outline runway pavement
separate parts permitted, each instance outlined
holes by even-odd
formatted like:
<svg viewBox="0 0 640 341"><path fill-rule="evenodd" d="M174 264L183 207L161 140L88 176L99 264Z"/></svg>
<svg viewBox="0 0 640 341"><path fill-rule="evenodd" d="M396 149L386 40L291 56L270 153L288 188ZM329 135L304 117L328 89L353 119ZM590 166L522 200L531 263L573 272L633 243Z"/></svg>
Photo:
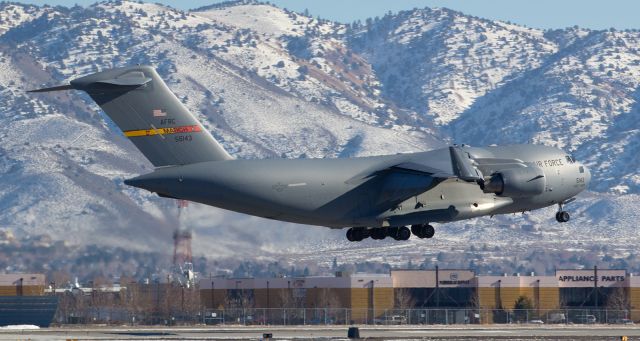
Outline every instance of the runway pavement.
<svg viewBox="0 0 640 341"><path fill-rule="evenodd" d="M347 339L348 326L289 326L285 327L277 326L229 326L219 327L215 326L187 327L130 327L92 326L90 327L64 328L52 328L32 330L0 330L0 340L174 340L258 340L262 338L263 333L272 333L274 340L289 339L309 339L332 340ZM471 340L475 339L494 340L621 340L621 336L627 336L629 340L640 340L640 328L633 326L601 325L593 326L568 326L528 325L524 326L504 325L495 325L481 326L474 325L470 326L359 326L360 338L387 340L401 339L406 340Z"/></svg>

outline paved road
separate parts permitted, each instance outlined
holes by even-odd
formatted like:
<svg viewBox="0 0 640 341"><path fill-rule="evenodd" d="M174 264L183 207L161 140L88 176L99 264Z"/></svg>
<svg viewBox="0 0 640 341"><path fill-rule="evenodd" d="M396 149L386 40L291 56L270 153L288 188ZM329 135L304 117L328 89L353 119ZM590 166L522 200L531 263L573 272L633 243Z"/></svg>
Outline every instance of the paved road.
<svg viewBox="0 0 640 341"><path fill-rule="evenodd" d="M65 340L69 339L86 340L212 340L234 339L257 340L261 338L263 333L272 333L275 340L282 339L346 339L348 328L343 326L315 327L304 326L294 327L259 327L192 327L176 328L154 327L121 327L53 328L34 330L0 330L0 340ZM640 340L640 328L632 326L493 326L414 326L382 327L360 326L360 337L369 339L438 340L469 340L473 339L496 340L619 340L624 335L630 340Z"/></svg>

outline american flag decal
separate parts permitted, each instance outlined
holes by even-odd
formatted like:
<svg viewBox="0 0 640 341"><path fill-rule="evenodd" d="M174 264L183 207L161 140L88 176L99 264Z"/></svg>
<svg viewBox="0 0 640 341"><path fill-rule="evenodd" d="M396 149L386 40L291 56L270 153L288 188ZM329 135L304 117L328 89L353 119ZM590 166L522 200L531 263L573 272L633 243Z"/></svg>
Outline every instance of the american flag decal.
<svg viewBox="0 0 640 341"><path fill-rule="evenodd" d="M163 117L167 116L167 113L162 111L161 109L154 109L153 112L153 116L156 117Z"/></svg>

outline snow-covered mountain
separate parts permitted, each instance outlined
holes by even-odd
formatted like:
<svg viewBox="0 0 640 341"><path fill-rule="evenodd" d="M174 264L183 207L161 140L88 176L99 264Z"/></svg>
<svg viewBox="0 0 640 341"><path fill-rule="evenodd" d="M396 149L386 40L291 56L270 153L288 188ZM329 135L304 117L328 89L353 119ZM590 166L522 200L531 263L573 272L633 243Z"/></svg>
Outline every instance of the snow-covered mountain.
<svg viewBox="0 0 640 341"><path fill-rule="evenodd" d="M545 38L543 32L500 22L471 17L451 10L440 8L433 9L425 8L386 16L376 20L369 20L363 25L357 25L349 39L354 49L371 61L383 84L383 93L400 105L427 116L439 125L446 125L457 118L478 99L532 69L536 69L551 55L558 52L558 44Z"/></svg>
<svg viewBox="0 0 640 341"><path fill-rule="evenodd" d="M105 68L141 63L155 66L171 88L229 152L240 158L309 157L343 157L429 150L452 142L476 145L532 142L560 146L586 161L594 174L592 190L573 205L574 220L566 226L555 225L552 208L516 217L481 219L441 226L436 244L416 239L406 244L388 241L347 244L342 232L264 220L193 204L182 222L195 230L194 253L217 257L278 258L327 260L326 253L356 258L386 250L396 261L456 245L483 243L528 247L561 245L570 239L577 243L628 244L635 234L640 186L638 83L640 72L640 33L570 29L545 31L477 18L446 9L416 9L352 24L337 23L251 1L235 1L184 12L158 4L116 1L71 8L0 3L0 116L5 122L0 128L0 227L26 234L47 233L75 244L119 245L141 250L168 248L177 221L176 203L123 185L123 179L150 171L151 165L85 95L77 93L25 94L27 89L56 84Z"/></svg>

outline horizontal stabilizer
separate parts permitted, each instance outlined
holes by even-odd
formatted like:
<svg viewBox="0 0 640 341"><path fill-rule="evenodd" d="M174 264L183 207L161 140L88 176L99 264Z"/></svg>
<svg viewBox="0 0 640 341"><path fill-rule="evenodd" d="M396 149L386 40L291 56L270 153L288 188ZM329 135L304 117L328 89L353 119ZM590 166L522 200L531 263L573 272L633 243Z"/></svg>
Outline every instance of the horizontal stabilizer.
<svg viewBox="0 0 640 341"><path fill-rule="evenodd" d="M99 84L104 84L120 86L141 86L146 84L152 81L152 79L144 76L143 72L130 72L123 76L111 79L102 80L95 82Z"/></svg>
<svg viewBox="0 0 640 341"><path fill-rule="evenodd" d="M30 93L36 93L58 91L77 89L75 90L87 90L94 89L101 86L132 87L137 87L142 86L152 81L152 78L146 77L143 72L133 71L118 77L107 79L99 79L91 81L81 81L73 80L70 84L51 87L26 91Z"/></svg>
<svg viewBox="0 0 640 341"><path fill-rule="evenodd" d="M45 88L38 89L32 90L26 92L33 93L49 92L56 91L71 90L75 88L71 85L69 84L67 85L63 85Z"/></svg>

